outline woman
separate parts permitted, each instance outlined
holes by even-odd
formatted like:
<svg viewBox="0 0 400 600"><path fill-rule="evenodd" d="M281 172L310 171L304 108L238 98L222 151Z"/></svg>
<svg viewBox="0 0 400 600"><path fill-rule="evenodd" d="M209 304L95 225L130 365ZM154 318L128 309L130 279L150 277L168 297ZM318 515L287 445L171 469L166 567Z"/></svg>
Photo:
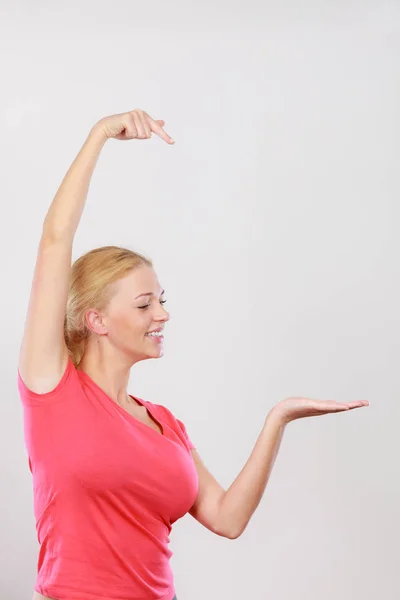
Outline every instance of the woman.
<svg viewBox="0 0 400 600"><path fill-rule="evenodd" d="M226 492L206 468L189 438L183 423L166 408L127 394L131 366L142 360L161 357L163 353L163 330L169 318L162 288L148 258L120 247L102 247L87 253L71 265L73 239L84 207L92 174L102 148L108 139L149 139L154 132L169 145L175 143L164 130L164 121L154 120L145 111L137 110L107 117L95 124L65 177L44 219L18 367L18 386L24 409L25 438L34 485L34 507L40 548L34 598L64 600L172 600L176 598L168 544L172 524L188 512L212 532L230 539L240 536L262 498L287 424L298 418L348 410L367 405L365 401L346 403L289 398L277 403L268 414L257 442L245 466Z"/></svg>

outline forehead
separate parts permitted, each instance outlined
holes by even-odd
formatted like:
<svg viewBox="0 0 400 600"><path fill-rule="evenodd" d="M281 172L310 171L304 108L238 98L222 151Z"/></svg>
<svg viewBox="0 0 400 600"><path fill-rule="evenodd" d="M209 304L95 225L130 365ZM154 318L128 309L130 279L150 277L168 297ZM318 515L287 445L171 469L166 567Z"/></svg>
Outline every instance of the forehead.
<svg viewBox="0 0 400 600"><path fill-rule="evenodd" d="M157 276L153 268L146 266L140 266L118 281L116 291L122 293L126 293L134 297L138 296L139 294L152 293L156 295L160 294L162 290Z"/></svg>

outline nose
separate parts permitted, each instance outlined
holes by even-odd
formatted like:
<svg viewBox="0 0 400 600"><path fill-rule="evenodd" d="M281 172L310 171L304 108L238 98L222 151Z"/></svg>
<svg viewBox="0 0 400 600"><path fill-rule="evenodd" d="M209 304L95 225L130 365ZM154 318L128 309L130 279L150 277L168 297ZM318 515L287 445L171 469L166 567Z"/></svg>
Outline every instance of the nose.
<svg viewBox="0 0 400 600"><path fill-rule="evenodd" d="M168 311L162 306L160 304L159 310L158 310L156 315L155 316L155 320L162 322L166 322L169 321L170 317L170 315Z"/></svg>

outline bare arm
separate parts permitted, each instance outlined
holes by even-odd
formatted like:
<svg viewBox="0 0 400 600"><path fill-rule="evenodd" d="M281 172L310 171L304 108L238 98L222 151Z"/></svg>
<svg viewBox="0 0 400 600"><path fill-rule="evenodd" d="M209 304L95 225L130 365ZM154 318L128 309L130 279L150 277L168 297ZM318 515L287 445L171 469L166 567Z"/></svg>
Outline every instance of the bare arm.
<svg viewBox="0 0 400 600"><path fill-rule="evenodd" d="M271 411L267 418L253 450L244 467L226 492L206 468L196 450L191 451L196 466L199 479L199 491L195 503L189 513L206 527L218 535L231 539L235 539L241 535L260 502L271 474L284 432L285 423Z"/></svg>
<svg viewBox="0 0 400 600"><path fill-rule="evenodd" d="M61 240L67 243L72 242L83 212L87 197L91 179L101 151L107 139L103 130L98 124L90 132L83 146L69 169L62 182L44 220L42 238L53 240Z"/></svg>
<svg viewBox="0 0 400 600"><path fill-rule="evenodd" d="M73 240L84 208L92 175L100 153L107 139L112 138L123 140L138 138L147 139L154 132L169 143L173 143L170 137L162 129L163 121L155 121L142 111L137 110L101 119L91 130L84 144L64 178L44 220L31 291L18 365L20 374L27 387L37 393L46 393L55 388L64 373L68 358L68 353L64 338L64 321L68 295Z"/></svg>
<svg viewBox="0 0 400 600"><path fill-rule="evenodd" d="M228 533L227 537L235 539L242 534L261 500L270 477L282 440L285 428L285 422L272 410L266 419L264 426L250 455L245 465L227 491L222 499L219 509L218 523L221 530Z"/></svg>
<svg viewBox="0 0 400 600"><path fill-rule="evenodd" d="M39 245L19 358L19 372L26 385L35 393L45 393L54 389L64 373L67 364L68 354L64 338L64 323L68 292L73 240L87 197L90 181L101 150L106 140L105 135L95 128L90 134L65 176L44 220L41 239Z"/></svg>
<svg viewBox="0 0 400 600"><path fill-rule="evenodd" d="M192 450L192 455L196 466L199 479L199 491L195 502L190 512L199 522L218 535L232 539L236 539L242 534L261 500L273 468L281 443L286 426L289 422L301 418L346 411L368 406L369 402L364 400L349 402L343 402L316 400L298 397L291 397L277 403L270 411L252 452L245 465L226 492L205 467L196 450Z"/></svg>

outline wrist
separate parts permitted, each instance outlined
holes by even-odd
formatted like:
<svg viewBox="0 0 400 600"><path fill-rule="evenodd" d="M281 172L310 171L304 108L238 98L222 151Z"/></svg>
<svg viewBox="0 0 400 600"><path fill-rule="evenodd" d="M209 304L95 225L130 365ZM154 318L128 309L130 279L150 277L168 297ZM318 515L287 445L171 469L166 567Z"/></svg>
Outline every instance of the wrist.
<svg viewBox="0 0 400 600"><path fill-rule="evenodd" d="M287 415L280 405L279 406L279 403L273 407L268 414L266 420L275 422L276 423L281 427L285 427L291 420Z"/></svg>
<svg viewBox="0 0 400 600"><path fill-rule="evenodd" d="M88 140L94 141L95 143L100 144L105 144L105 142L109 139L106 133L104 128L100 122L97 122L92 128L89 133L88 138Z"/></svg>

